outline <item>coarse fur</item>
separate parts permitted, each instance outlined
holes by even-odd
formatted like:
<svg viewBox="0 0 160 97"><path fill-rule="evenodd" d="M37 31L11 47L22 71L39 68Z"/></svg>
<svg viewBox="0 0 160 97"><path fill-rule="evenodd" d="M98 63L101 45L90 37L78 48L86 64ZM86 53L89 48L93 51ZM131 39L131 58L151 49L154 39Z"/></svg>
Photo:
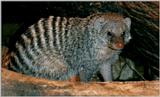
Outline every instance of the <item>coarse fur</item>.
<svg viewBox="0 0 160 97"><path fill-rule="evenodd" d="M67 80L71 77L77 75L75 76L80 76L80 81L89 81L94 73L96 73L99 69L105 80L112 80L111 65L116 61L119 54L124 45L129 42L130 38L131 38L130 31L131 20L120 15L113 13L100 13L89 16L85 18L80 18L74 17L76 18L57 17L51 16L47 19L42 18L35 24L29 27L25 33L21 35L21 40L16 41L16 51L12 51L12 56L11 63L10 67L14 70L26 74L37 77L45 78L53 80Z"/></svg>

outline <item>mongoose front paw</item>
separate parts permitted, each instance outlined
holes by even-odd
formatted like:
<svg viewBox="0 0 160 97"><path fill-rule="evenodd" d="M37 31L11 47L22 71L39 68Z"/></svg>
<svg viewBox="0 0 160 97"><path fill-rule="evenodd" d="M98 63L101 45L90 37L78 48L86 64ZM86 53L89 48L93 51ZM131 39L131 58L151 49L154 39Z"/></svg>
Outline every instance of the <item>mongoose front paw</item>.
<svg viewBox="0 0 160 97"><path fill-rule="evenodd" d="M79 82L80 80L79 76L76 75L71 77L70 78L68 81L75 82Z"/></svg>

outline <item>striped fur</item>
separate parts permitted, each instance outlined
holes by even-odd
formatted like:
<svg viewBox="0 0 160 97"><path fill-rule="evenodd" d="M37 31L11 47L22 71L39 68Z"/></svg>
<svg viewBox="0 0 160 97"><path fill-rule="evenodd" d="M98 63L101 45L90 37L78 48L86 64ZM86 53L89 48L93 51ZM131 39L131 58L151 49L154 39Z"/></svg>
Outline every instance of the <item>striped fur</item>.
<svg viewBox="0 0 160 97"><path fill-rule="evenodd" d="M107 14L95 14L97 15L92 15L85 18L75 18L57 17L51 16L48 18L42 18L36 23L30 26L26 31L26 32L21 35L21 40L16 41L16 51L13 51L12 56L11 64L11 68L16 71L24 73L32 76L45 78L55 80L67 80L72 76L79 75L82 81L86 81L90 80L91 76L98 70L100 64L107 62L103 60L108 60L116 51L107 48L106 51L102 51L107 47L104 47L103 42L105 42L104 37L108 34L103 32L101 34L100 32L103 26L108 22L107 17L112 17ZM128 33L126 38L130 37L129 31L130 29L130 25L125 24L123 16L115 16L117 22L121 21L121 26L122 26L120 34L124 29ZM105 53L109 55L104 55L99 52ZM98 21L102 19L104 21ZM103 30L107 30L104 27ZM106 40L110 40L107 37ZM103 41L102 43L99 41Z"/></svg>

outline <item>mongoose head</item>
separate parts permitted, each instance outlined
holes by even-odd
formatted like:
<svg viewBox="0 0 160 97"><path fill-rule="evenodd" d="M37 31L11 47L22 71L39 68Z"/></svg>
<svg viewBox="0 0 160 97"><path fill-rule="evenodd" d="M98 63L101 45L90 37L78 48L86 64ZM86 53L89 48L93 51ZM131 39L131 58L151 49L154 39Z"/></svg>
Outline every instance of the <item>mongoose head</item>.
<svg viewBox="0 0 160 97"><path fill-rule="evenodd" d="M115 50L119 50L123 49L125 44L128 43L131 38L130 32L131 20L130 18L123 18L123 16L113 13L109 13L107 14L100 14L94 15L91 17L89 18L92 18L90 22L88 23L90 23L90 27L92 27L92 31L90 31L91 34L95 37L96 37L94 41L96 47L101 48L108 47L110 49Z"/></svg>

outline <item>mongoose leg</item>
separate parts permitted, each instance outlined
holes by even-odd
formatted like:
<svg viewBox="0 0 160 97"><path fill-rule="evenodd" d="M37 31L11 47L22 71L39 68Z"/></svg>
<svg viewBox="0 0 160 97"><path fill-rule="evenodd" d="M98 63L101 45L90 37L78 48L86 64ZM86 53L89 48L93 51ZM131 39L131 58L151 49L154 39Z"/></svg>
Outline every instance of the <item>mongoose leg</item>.
<svg viewBox="0 0 160 97"><path fill-rule="evenodd" d="M112 81L113 79L112 80L112 75L111 64L107 63L108 64L103 64L100 68L100 72L103 77L104 81Z"/></svg>
<svg viewBox="0 0 160 97"><path fill-rule="evenodd" d="M108 59L106 63L105 61L100 67L100 72L103 77L104 81L112 81L113 80L112 75L112 65L116 63L119 58L119 55L116 54L111 57L113 58Z"/></svg>

